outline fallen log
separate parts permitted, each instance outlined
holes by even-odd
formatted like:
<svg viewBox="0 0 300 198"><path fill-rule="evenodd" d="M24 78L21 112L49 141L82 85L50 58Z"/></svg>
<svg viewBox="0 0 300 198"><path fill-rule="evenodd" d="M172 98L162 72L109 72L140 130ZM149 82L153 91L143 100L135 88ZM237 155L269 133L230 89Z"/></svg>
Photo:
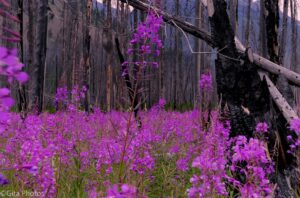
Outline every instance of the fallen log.
<svg viewBox="0 0 300 198"><path fill-rule="evenodd" d="M287 121L288 122L289 122L293 119L299 118L297 114L289 104L279 91L271 80L266 72L262 71L258 71L259 77L260 75L261 80L265 80L267 84L269 92L273 100ZM244 46L237 37L235 37L235 41L237 49L242 53L246 51L246 49ZM251 55L254 59L254 64L255 62L255 58L254 58L256 54Z"/></svg>
<svg viewBox="0 0 300 198"><path fill-rule="evenodd" d="M192 24L185 21L177 17L171 15L159 9L141 1L137 0L118 0L124 3L127 3L133 7L142 11L147 11L151 8L158 14L163 17L163 20L167 23L173 26L178 26L184 31L192 35L205 41L209 46L214 47L218 47L216 41L214 41L209 33L201 28L197 27ZM275 63L274 63L267 59L253 52L253 60L255 65L271 73L278 75L280 74L287 78L289 82L295 85L300 86L300 74L297 73ZM244 54L245 50L243 50L237 46L237 50L241 55ZM210 16L213 12L210 8L211 12ZM220 45L219 48L223 48Z"/></svg>
<svg viewBox="0 0 300 198"><path fill-rule="evenodd" d="M268 86L269 92L273 100L287 121L288 122L289 122L294 119L298 119L299 118L295 111L292 108L288 103L286 100L278 90L271 80L266 72L260 71L259 74L262 80L265 80Z"/></svg>
<svg viewBox="0 0 300 198"><path fill-rule="evenodd" d="M300 76L299 74L284 67L274 63L267 59L258 55L259 54L253 53L253 55L252 53L254 65L255 64L265 70L277 75L281 75L280 74L284 76L291 82L295 83L296 85L300 85ZM235 37L236 46L239 53L245 53L246 49L237 37Z"/></svg>

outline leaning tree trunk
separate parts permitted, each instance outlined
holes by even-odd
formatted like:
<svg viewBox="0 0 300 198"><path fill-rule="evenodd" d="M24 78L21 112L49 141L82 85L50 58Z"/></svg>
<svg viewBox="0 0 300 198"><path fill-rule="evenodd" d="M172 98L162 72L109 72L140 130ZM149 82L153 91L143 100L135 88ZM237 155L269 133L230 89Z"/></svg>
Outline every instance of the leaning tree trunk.
<svg viewBox="0 0 300 198"><path fill-rule="evenodd" d="M38 2L38 14L37 25L36 46L35 57L34 66L34 70L33 79L35 82L34 92L33 94L35 98L35 105L37 105L37 109L39 113L42 112L43 105L43 101L44 77L44 72L46 56L47 44L47 32L48 14L47 16L48 10L48 0L41 0L39 1Z"/></svg>

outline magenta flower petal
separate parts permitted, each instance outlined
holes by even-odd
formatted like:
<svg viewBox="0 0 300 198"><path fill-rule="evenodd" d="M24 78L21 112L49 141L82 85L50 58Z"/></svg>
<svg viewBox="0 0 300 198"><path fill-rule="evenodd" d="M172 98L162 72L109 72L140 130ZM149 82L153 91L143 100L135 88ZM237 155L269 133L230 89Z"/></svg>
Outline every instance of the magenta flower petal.
<svg viewBox="0 0 300 198"><path fill-rule="evenodd" d="M12 98L8 97L5 97L1 99L1 101L4 106L11 107L14 105L14 100Z"/></svg>
<svg viewBox="0 0 300 198"><path fill-rule="evenodd" d="M5 176L1 173L0 174L0 186L3 186L9 184L9 183Z"/></svg>
<svg viewBox="0 0 300 198"><path fill-rule="evenodd" d="M8 96L10 94L10 90L7 88L0 88L0 97Z"/></svg>
<svg viewBox="0 0 300 198"><path fill-rule="evenodd" d="M25 72L21 72L17 74L15 75L17 76L15 76L17 80L21 83L24 83L28 81L29 77Z"/></svg>
<svg viewBox="0 0 300 198"><path fill-rule="evenodd" d="M8 52L7 48L3 47L0 47L0 59L5 58L3 57L7 56Z"/></svg>

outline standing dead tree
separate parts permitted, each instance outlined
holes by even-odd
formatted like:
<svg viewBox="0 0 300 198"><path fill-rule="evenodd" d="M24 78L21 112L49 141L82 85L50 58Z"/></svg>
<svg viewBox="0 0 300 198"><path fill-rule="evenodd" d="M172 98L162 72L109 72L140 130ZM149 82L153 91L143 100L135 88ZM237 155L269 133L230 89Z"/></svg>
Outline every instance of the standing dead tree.
<svg viewBox="0 0 300 198"><path fill-rule="evenodd" d="M39 113L42 112L43 107L43 103L44 81L44 71L46 60L47 41L48 13L48 0L42 0L38 2L37 27L36 44L36 47L34 65L35 70L32 76L32 78L35 83L33 92L35 104L37 105L38 111Z"/></svg>
<svg viewBox="0 0 300 198"><path fill-rule="evenodd" d="M86 86L87 90L86 91L84 102L85 111L89 112L90 106L89 102L90 98L90 85L89 87L90 81L90 77L91 63L90 56L91 40L90 29L92 16L93 4L92 0L88 0L86 6L86 24L85 28L84 45L83 57L84 65L84 74L83 81L84 79L83 85Z"/></svg>
<svg viewBox="0 0 300 198"><path fill-rule="evenodd" d="M23 0L18 0L18 6L19 10L18 14L18 18L20 22L19 30L20 38L20 59L22 63L23 61L24 54L23 35L23 29L24 31L23 24L23 20L24 4ZM25 86L21 84L19 84L18 91L18 109L21 113L21 116L23 120L26 116L27 108L27 100L25 90Z"/></svg>

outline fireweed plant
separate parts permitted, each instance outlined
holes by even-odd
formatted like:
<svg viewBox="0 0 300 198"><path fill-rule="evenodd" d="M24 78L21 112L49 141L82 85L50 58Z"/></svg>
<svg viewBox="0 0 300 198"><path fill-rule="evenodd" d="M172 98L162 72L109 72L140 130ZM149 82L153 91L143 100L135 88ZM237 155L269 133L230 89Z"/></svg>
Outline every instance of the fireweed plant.
<svg viewBox="0 0 300 198"><path fill-rule="evenodd" d="M132 132L130 128L131 128L133 117L133 113L135 108L139 108L133 103L137 98L140 104L141 103L140 99L138 97L141 91L141 84L143 72L147 66L158 67L158 63L154 61L149 61L147 57L151 55L159 56L162 47L162 43L159 37L159 31L163 21L161 16L156 15L154 11L150 10L148 14L145 22L139 23L137 29L135 34L134 32L133 38L130 42L131 47L127 51L128 55L136 54L138 58L133 62L125 61L122 66L126 68L122 75L128 75L130 65L133 65L133 82L133 96L129 118L127 122L127 128L125 132L124 144L122 149L119 178L119 182L122 183L124 175L123 170L127 169L127 165L125 162L125 156L128 149L128 144L132 144L132 140L129 140L129 136ZM153 159L148 152L142 152L138 155L142 156L141 160L134 160L132 163L133 167L132 168L140 174L144 173L143 167L147 167L149 168L153 167Z"/></svg>
<svg viewBox="0 0 300 198"><path fill-rule="evenodd" d="M0 88L0 190L39 192L40 197L110 197L119 198L142 197L179 197L183 196L194 197L226 197L230 196L249 197L268 197L272 195L273 186L267 178L273 171L273 166L266 153L264 135L269 131L267 123L257 123L255 138L247 139L244 135L229 139L230 125L228 121L221 121L218 110L198 109L182 113L165 111L166 100L162 99L147 112L140 112L141 126L134 122L133 107L127 112L119 112L113 111L105 113L96 108L88 115L82 111L81 102L85 98L86 87L74 86L71 91L64 87L58 88L54 101L58 111L54 114L44 113L37 115L31 114L24 120L16 113L8 112L13 103L9 88ZM150 11L145 22L140 23L130 43L132 47L127 50L129 55L137 54L138 59L133 62L124 62L128 73L130 65L136 67L134 78L134 93L136 98L139 91L144 68L149 66L158 67L158 63L148 60L149 55L159 56L162 45L158 32L162 23L162 18ZM21 83L27 82L28 76L22 70L23 64L18 60L16 51L0 47L0 75L7 77L8 82L12 83L14 79ZM198 86L207 96L202 102L207 104L212 91L212 76L208 73L202 75ZM299 120L294 120L291 124L291 129L299 135L300 127ZM291 136L291 148L299 146L297 137ZM200 119L201 115L206 115L205 123Z"/></svg>
<svg viewBox="0 0 300 198"><path fill-rule="evenodd" d="M290 124L290 130L294 133L287 136L287 138L289 142L290 149L289 152L295 156L297 165L299 168L300 164L300 119L293 119ZM298 185L298 189L296 191L297 196L300 196L300 185ZM299 170L298 173L299 174L300 174Z"/></svg>
<svg viewBox="0 0 300 198"><path fill-rule="evenodd" d="M212 98L213 88L212 76L211 73L207 72L203 74L201 74L199 82L200 93L199 97L200 101L200 109L201 115L200 115L202 122L203 123L207 123L209 119L210 115L209 116L209 111L211 108L210 106Z"/></svg>
<svg viewBox="0 0 300 198"><path fill-rule="evenodd" d="M28 76L25 72L21 72L24 65L20 62L18 57L17 56L17 50L15 49L9 49L5 47L0 47L0 75L6 77L8 84L12 84L14 80L18 81L20 84L24 83L28 80ZM14 124L11 118L11 114L9 112L10 108L14 105L15 101L11 98L10 93L10 89L6 87L2 87L1 89L0 87L0 136L6 136L5 132L10 125ZM0 186L7 185L9 182L6 178L1 172L0 174ZM0 151L0 155L1 165L5 163L5 159L1 157L3 155ZM2 170L0 167L0 171Z"/></svg>

